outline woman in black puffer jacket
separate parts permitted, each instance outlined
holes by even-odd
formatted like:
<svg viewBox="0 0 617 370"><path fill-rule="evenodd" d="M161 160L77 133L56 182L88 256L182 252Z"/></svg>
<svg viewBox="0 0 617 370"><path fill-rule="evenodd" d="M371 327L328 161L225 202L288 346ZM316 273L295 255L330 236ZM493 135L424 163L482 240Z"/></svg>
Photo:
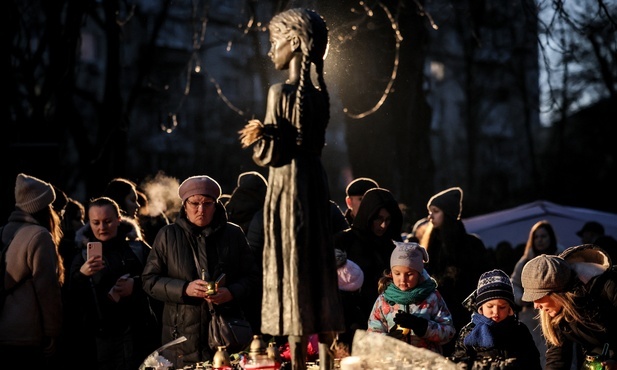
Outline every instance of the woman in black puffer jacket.
<svg viewBox="0 0 617 370"><path fill-rule="evenodd" d="M214 352L208 345L208 326L210 319L208 300L218 308L233 311L241 315L243 301L258 284L260 279L259 271L244 234L239 226L228 222L224 207L218 200L221 193L220 186L208 176L195 176L187 179L180 185L179 194L183 201L183 205L175 222L162 228L157 235L142 275L144 289L151 297L164 302L162 318L162 340L164 344L183 336L188 340L174 345L163 351L162 355L178 368L212 359ZM223 274L226 276L224 286L220 286L216 295L206 295L205 280L214 281Z"/></svg>

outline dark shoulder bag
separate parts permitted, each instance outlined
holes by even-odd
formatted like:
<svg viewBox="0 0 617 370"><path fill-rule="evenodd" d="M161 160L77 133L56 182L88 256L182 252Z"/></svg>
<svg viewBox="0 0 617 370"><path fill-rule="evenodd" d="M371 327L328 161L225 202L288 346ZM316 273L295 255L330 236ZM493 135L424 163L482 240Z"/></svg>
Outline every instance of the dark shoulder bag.
<svg viewBox="0 0 617 370"><path fill-rule="evenodd" d="M253 333L250 323L244 317L234 316L229 316L217 311L213 304L208 301L211 317L208 331L208 339L209 347L216 352L219 346L225 346L229 353L234 353L242 351L249 346L253 338Z"/></svg>

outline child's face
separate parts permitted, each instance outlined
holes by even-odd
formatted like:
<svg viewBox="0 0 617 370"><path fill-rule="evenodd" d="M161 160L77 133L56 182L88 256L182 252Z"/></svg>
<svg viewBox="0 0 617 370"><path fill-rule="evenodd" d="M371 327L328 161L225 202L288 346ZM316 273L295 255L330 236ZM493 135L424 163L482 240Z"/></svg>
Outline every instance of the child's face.
<svg viewBox="0 0 617 370"><path fill-rule="evenodd" d="M391 270L393 282L401 291L405 291L410 290L416 287L420 281L421 276L419 272L408 267L404 266L392 266Z"/></svg>
<svg viewBox="0 0 617 370"><path fill-rule="evenodd" d="M479 310L482 315L496 322L500 322L507 318L509 315L514 314L512 310L509 303L503 299L494 299L483 303Z"/></svg>

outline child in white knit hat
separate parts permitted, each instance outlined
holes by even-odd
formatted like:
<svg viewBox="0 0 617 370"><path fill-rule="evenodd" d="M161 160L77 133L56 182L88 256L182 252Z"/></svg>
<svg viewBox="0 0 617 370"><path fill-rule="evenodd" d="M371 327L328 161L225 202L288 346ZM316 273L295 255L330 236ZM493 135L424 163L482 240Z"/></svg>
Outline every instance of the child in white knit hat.
<svg viewBox="0 0 617 370"><path fill-rule="evenodd" d="M414 242L394 242L395 248L391 255L390 264L390 271L381 279L379 289L380 294L375 303L369 318L367 331L382 333L404 341L417 347L428 349L441 354L443 345L452 339L455 334L455 330L450 313L445 302L437 289L437 284L424 269L424 263L428 261L428 255L424 247Z"/></svg>
<svg viewBox="0 0 617 370"><path fill-rule="evenodd" d="M482 274L477 284L477 288L463 304L474 310L471 320L460 332L455 343L455 350L451 358L453 361L467 363L469 368L474 367L474 363L488 363L503 368L511 368L531 370L541 370L540 355L529 330L526 325L519 321L515 315L516 308L511 280L507 274L501 270L495 269Z"/></svg>

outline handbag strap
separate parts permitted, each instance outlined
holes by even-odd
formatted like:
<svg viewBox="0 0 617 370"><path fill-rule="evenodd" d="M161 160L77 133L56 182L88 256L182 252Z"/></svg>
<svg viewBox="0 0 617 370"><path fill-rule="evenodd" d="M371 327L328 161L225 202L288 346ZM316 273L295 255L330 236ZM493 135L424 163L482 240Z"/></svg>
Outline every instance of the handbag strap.
<svg viewBox="0 0 617 370"><path fill-rule="evenodd" d="M217 313L213 305L210 301L206 301L209 307L209 311L212 317L213 316L217 314Z"/></svg>
<svg viewBox="0 0 617 370"><path fill-rule="evenodd" d="M196 254L193 245L191 245L191 250L194 258L194 262L197 270L198 272L201 271L201 279L205 281L209 280L209 275L206 269L202 268L200 264Z"/></svg>
<svg viewBox="0 0 617 370"><path fill-rule="evenodd" d="M191 245L191 250L194 258L194 262L197 269L199 272L201 269L201 276L202 280L207 280L208 276L207 277L208 274L206 270L200 266L197 256L193 247ZM216 313L214 307L211 302L206 300L207 303L209 307L209 312L213 317Z"/></svg>

